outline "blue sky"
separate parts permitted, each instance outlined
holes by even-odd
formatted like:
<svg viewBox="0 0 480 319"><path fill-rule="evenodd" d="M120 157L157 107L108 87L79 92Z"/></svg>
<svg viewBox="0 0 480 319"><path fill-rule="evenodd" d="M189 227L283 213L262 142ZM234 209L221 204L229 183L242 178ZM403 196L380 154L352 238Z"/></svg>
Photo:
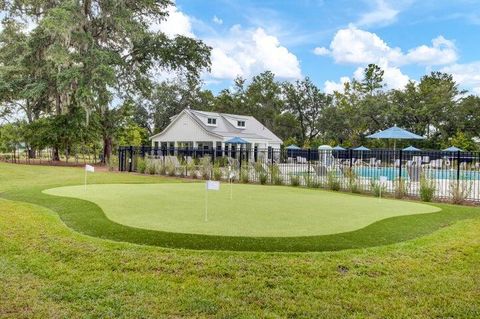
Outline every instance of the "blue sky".
<svg viewBox="0 0 480 319"><path fill-rule="evenodd" d="M269 68L283 80L293 80L307 76L313 79L318 86L328 91L341 90L341 83L359 75L360 71L369 63L377 63L385 69L386 82L391 89L401 87L409 80L417 80L424 74L436 69L452 73L461 86L480 95L480 1L466 0L445 1L385 0L332 1L326 0L267 0L263 1L247 0L176 0L177 8L171 10L169 19L158 27L169 34L184 34L201 39L213 47L212 56L212 73L204 76L207 87L216 91L230 86L236 74L247 78Z"/></svg>

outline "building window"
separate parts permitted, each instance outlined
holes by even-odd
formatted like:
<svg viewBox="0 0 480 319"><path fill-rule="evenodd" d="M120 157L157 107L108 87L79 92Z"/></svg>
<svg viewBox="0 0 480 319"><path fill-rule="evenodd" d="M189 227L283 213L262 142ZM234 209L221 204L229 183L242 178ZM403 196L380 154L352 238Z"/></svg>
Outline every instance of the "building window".
<svg viewBox="0 0 480 319"><path fill-rule="evenodd" d="M243 127L241 128L245 127L245 121L237 121L237 126L239 127Z"/></svg>
<svg viewBox="0 0 480 319"><path fill-rule="evenodd" d="M207 122L209 126L210 125L215 126L216 124L216 118L208 118Z"/></svg>

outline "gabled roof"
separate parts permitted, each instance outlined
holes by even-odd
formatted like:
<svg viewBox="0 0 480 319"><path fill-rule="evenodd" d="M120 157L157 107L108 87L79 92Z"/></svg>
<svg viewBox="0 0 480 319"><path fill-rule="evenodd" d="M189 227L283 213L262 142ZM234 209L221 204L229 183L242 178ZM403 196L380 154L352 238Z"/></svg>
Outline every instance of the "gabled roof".
<svg viewBox="0 0 480 319"><path fill-rule="evenodd" d="M238 137L246 139L265 139L272 142L282 143L282 140L252 116L229 114L223 113L199 111L190 109L185 109L181 112L190 116L194 120L207 132L218 137L222 137L229 138ZM167 131L172 124L179 118L181 113L171 118L171 122L164 131L153 136L150 138L153 138L162 134ZM239 128L231 123L240 120L247 122L245 128ZM206 124L206 119L211 117L216 118L216 126L211 126Z"/></svg>

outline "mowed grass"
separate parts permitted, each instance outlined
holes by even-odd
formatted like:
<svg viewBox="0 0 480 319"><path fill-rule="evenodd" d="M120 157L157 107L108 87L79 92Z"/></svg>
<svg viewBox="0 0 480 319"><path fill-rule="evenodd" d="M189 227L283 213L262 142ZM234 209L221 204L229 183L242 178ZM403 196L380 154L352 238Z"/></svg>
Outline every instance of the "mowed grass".
<svg viewBox="0 0 480 319"><path fill-rule="evenodd" d="M89 185L85 191L84 186L69 186L44 190L45 194L83 199L97 204L112 221L129 226L171 232L231 236L271 237L324 235L347 232L359 229L382 219L398 216L438 212L440 208L413 202L351 195L340 193L289 187L267 187L258 185L222 184L219 191L210 191L206 194L205 183L177 183L175 184L115 184Z"/></svg>
<svg viewBox="0 0 480 319"><path fill-rule="evenodd" d="M5 197L40 203L52 209L32 204L0 199L0 317L12 318L221 318L480 318L480 221L478 209L441 205L442 213L426 214L440 216L447 211L456 218L444 219L444 226L425 236L387 246L318 253L275 253L200 251L162 248L109 241L82 235L65 226L70 222L66 213L61 220L57 212L70 207L70 201L54 201L52 197L41 194L42 189L78 184L84 173L77 169L5 165L0 163L0 193ZM152 183L166 181L162 178L124 174L96 173L90 179L97 183ZM460 212L472 212L468 219L459 218Z"/></svg>

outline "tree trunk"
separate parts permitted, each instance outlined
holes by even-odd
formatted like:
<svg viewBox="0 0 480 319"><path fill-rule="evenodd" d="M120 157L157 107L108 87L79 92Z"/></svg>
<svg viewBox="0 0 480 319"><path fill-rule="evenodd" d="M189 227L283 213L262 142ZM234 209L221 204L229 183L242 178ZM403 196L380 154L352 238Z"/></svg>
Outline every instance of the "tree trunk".
<svg viewBox="0 0 480 319"><path fill-rule="evenodd" d="M104 136L103 141L103 153L102 164L106 164L110 163L110 159L112 151L112 138L108 136Z"/></svg>
<svg viewBox="0 0 480 319"><path fill-rule="evenodd" d="M52 161L60 161L59 150L60 149L56 146L54 146L52 150Z"/></svg>

